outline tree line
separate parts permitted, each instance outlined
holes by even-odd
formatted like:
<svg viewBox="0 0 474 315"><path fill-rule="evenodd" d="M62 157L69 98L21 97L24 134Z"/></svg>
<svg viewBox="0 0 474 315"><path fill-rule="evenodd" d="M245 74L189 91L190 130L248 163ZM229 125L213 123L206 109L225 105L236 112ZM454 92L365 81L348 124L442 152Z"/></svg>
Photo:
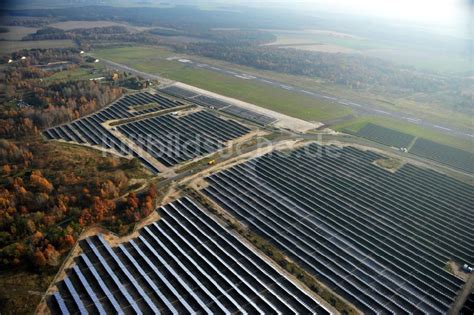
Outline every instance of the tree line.
<svg viewBox="0 0 474 315"><path fill-rule="evenodd" d="M99 223L118 233L128 233L135 222L147 216L153 211L158 193L153 184L138 192L132 190L137 187L131 184L132 179L144 180L149 176L138 160L104 156L95 150L53 142L43 141L39 134L41 129L89 114L122 95L122 84L132 79L124 74L117 74L103 83L86 80L47 80L52 74L35 66L47 62L64 61L79 62L72 67L83 66L81 60L76 60L77 50L32 50L15 53L16 57L25 56L29 57L7 66L2 79L7 88L0 109L0 268L32 268L36 270L55 268L77 240L83 228Z"/></svg>

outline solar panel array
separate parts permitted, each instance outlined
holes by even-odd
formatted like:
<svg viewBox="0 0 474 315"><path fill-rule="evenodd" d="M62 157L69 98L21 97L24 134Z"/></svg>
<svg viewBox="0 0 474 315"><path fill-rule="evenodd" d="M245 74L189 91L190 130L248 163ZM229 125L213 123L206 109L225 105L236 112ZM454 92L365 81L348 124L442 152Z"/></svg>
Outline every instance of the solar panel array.
<svg viewBox="0 0 474 315"><path fill-rule="evenodd" d="M441 163L462 171L472 174L474 174L474 153L438 143L419 137L409 151L412 154Z"/></svg>
<svg viewBox="0 0 474 315"><path fill-rule="evenodd" d="M198 95L199 94L192 91L186 89L180 88L176 86L170 86L163 88L160 90L170 95L181 98L190 98Z"/></svg>
<svg viewBox="0 0 474 315"><path fill-rule="evenodd" d="M413 141L415 137L411 135L395 130L376 125L377 124L368 123L357 132L356 135L378 143L393 147L400 148L407 148Z"/></svg>
<svg viewBox="0 0 474 315"><path fill-rule="evenodd" d="M170 99L158 94L152 94L147 92L143 92L125 96L99 112L96 114L100 121L128 118L146 114L183 105L184 103ZM144 109L139 108L144 105L151 105Z"/></svg>
<svg viewBox="0 0 474 315"><path fill-rule="evenodd" d="M213 108L221 111L247 120L260 125L265 126L274 122L278 120L272 117L255 112L239 106L229 104L216 98L210 97L205 95L201 95L195 92L175 86L169 86L161 89L161 91L177 97L185 98L198 104L209 108Z"/></svg>
<svg viewBox="0 0 474 315"><path fill-rule="evenodd" d="M171 114L149 118L124 124L117 127L119 131L163 164L169 167L191 159L211 153L224 147L226 142L244 135L250 131L250 129L234 121L222 119L208 112L200 111L180 117L176 117Z"/></svg>
<svg viewBox="0 0 474 315"><path fill-rule="evenodd" d="M474 314L474 292L468 296L468 297L463 307L460 312L460 315L470 315Z"/></svg>
<svg viewBox="0 0 474 315"><path fill-rule="evenodd" d="M441 174L407 164L393 174L371 163L383 156L372 152L359 150L351 147L337 148L333 146L325 147L313 144L288 153L277 152L260 157L208 177L209 186L203 190L208 196L252 229L279 247L291 258L365 313L391 313L400 314L413 313L446 314L464 282L444 269L449 260L474 265L474 248L472 244L474 207L474 187Z"/></svg>
<svg viewBox="0 0 474 315"><path fill-rule="evenodd" d="M221 109L232 105L229 104L218 99L209 97L204 95L199 95L191 99L195 102L206 107L217 109Z"/></svg>
<svg viewBox="0 0 474 315"><path fill-rule="evenodd" d="M101 236L92 236L80 242L83 253L76 257L74 266L68 270L65 278L57 284L58 291L48 297L48 303L52 314L92 313L111 314L171 313L178 314L214 313L219 314L241 313L256 314L273 313L328 314L325 308L253 252L238 239L223 228L199 206L189 198L185 197L159 209L162 219L140 230L138 237L112 248Z"/></svg>
<svg viewBox="0 0 474 315"><path fill-rule="evenodd" d="M107 107L89 116L74 121L70 123L47 129L43 133L47 139L59 139L85 144L95 145L107 149L111 149L124 156L131 155L140 159L142 163L154 173L158 173L159 170L107 130L100 124L106 121L133 117L183 105L183 103L169 99L158 94L152 94L148 92L143 92L124 96ZM147 105L146 108L139 109L141 105Z"/></svg>
<svg viewBox="0 0 474 315"><path fill-rule="evenodd" d="M224 112L253 122L260 125L265 126L272 123L276 121L277 119L262 114L237 106L232 105L232 106L227 107L222 109L222 112Z"/></svg>

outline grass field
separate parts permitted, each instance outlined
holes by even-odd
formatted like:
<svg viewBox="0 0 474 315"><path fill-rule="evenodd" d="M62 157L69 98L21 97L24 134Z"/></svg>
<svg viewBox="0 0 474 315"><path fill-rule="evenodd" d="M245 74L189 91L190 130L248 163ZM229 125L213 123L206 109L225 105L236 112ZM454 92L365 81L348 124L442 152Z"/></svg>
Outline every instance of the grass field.
<svg viewBox="0 0 474 315"><path fill-rule="evenodd" d="M416 95L417 100L412 99L409 95L406 95L396 98L350 89L326 83L317 78L304 77L257 69L199 56L193 56L179 55L184 58L188 57L198 62L202 62L220 67L229 69L278 81L286 84L300 87L306 90L319 93L323 92L359 102L373 104L382 109L392 110L407 113L436 123L454 125L465 128L473 128L472 121L468 116L448 109L439 102L435 101L439 98L431 97L435 99L428 102L418 101L420 95ZM168 57L178 55L167 48L144 46L133 47L111 48L98 51L97 55L103 58L130 65L145 67L140 69L147 71L151 69L164 75L168 74L171 79L178 66L182 69L182 65L176 61L164 63L162 59ZM330 114L329 117L338 116ZM216 72L211 76L217 76ZM208 78L211 74L208 71Z"/></svg>
<svg viewBox="0 0 474 315"><path fill-rule="evenodd" d="M101 75L97 73L91 73L92 69L76 68L77 69L66 70L54 73L51 77L46 78L45 81L55 81L72 80L70 81L77 80L88 80L92 78L100 77ZM94 65L95 69L102 68L102 66L98 65Z"/></svg>
<svg viewBox="0 0 474 315"><path fill-rule="evenodd" d="M202 69L196 69L186 66L175 61L168 61L164 58L176 55L169 50L152 47L125 47L100 50L95 54L99 57L126 64L143 71L158 73L165 77L245 101L295 117L307 120L323 121L345 116L351 113L350 109L327 102L320 102L304 95L296 94L285 90L235 78ZM457 138L437 131L424 128L414 124L377 116L367 116L348 120L334 126L336 130L348 129L355 133L368 123L372 123L434 141L466 150L474 151L474 146L472 141ZM442 112L434 114L436 110L420 106L417 110L428 114L418 116L428 117L436 121L442 121L442 115L445 123L453 123L465 127L472 126L472 121L465 115L454 113L447 115ZM305 87L310 91L310 87L319 88L313 80L302 78L296 78L286 75L278 74L277 79L283 82L293 80L293 84ZM384 106L391 109L400 107L404 111L409 112L406 107L417 107L411 102L407 102L406 106L392 104L387 102ZM239 66L244 72L253 74L248 69ZM417 114L414 109L410 112ZM259 75L263 72L254 73Z"/></svg>
<svg viewBox="0 0 474 315"><path fill-rule="evenodd" d="M41 299L43 294L46 290L53 279L56 272L55 269L42 274L38 274L31 271L7 271L5 270L0 273L0 313L5 314L32 314Z"/></svg>
<svg viewBox="0 0 474 315"><path fill-rule="evenodd" d="M96 57L107 59L130 66L139 70L162 75L162 76L227 96L231 97L298 118L310 121L321 121L344 116L352 113L349 108L329 102L317 100L303 95L278 88L271 87L257 82L236 78L203 69L197 69L172 61L163 59L173 54L166 50L151 48L143 48L128 47L124 48L105 49L95 52Z"/></svg>
<svg viewBox="0 0 474 315"><path fill-rule="evenodd" d="M202 69L193 68L174 61L169 61L164 58L177 55L170 50L154 47L124 47L99 50L93 53L98 57L125 64L142 71L160 74L165 77L248 102L305 120L323 121L345 116L351 113L350 109L327 102L321 102L309 97L250 81L239 79ZM367 123L373 123L378 125L466 150L474 151L474 146L472 141L457 138L438 131L424 128L414 124L377 116L361 116L332 126L337 130L348 129L355 133ZM420 106L417 110L408 111L409 107L417 107L412 102L408 102L404 105L398 105L386 102L382 106L392 109L397 109L418 114L417 111L424 111L424 115L415 115L431 119L435 122L451 123L465 127L472 127L472 120L465 115L457 113L438 112L432 108ZM309 90L317 90L319 86L317 80L281 74L275 74L276 79L282 82L288 82ZM246 73L267 76L272 76L273 72L253 70L247 67L237 66L232 69L240 69ZM216 66L226 66L226 63L215 61ZM200 58L204 62L212 62L212 60ZM335 89L333 95L339 95Z"/></svg>
<svg viewBox="0 0 474 315"><path fill-rule="evenodd" d="M465 150L467 151L474 152L474 141L455 137L407 122L403 122L387 118L372 116L365 117L360 117L331 126L334 129L340 131L345 130L355 135L361 129L369 123L375 124L384 127L388 128L418 137L421 137L439 143Z"/></svg>

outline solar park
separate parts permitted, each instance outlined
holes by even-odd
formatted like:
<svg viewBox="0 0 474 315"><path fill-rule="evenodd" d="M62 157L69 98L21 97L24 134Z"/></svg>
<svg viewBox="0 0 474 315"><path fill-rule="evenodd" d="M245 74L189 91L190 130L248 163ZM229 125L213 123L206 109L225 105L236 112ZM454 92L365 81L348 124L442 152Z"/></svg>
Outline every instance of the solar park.
<svg viewBox="0 0 474 315"><path fill-rule="evenodd" d="M123 156L132 156L137 158L154 173L158 173L159 169L152 163L132 148L102 125L105 122L125 119L124 123L119 124L116 128L124 136L130 139L140 148L148 152L161 163L170 167L185 161L211 153L224 147L227 142L244 135L251 130L235 121L222 119L213 114L206 112L200 112L187 115L181 118L175 118L172 113L148 118L148 114L185 105L181 100L173 100L163 95L146 92L142 92L124 96L104 109L86 117L74 121L70 123L47 129L43 133L48 140L61 140L100 147L111 150ZM138 120L127 122L127 118L139 118ZM144 116L142 120L139 116Z"/></svg>
<svg viewBox="0 0 474 315"><path fill-rule="evenodd" d="M388 171L374 162L386 158L382 154L349 146L322 145L311 143L289 151L273 151L258 157L240 161L231 167L208 173L199 194L279 249L283 254L336 294L365 314L446 314L465 283L446 268L448 262L474 265L474 249L472 245L474 205L474 186L435 171L406 163L396 170ZM261 257L256 251L220 223L207 207L186 196L157 209L160 219L138 230L138 236L113 246L102 234L80 240L81 250L47 299L52 314L128 313L270 313L329 314L328 310L311 295ZM249 127L219 114L226 113L263 125L271 124L267 117L204 95L193 93L172 85L158 92L141 92L124 96L109 106L89 116L43 131L45 137L103 148L124 156L134 156L155 173L160 172L154 161L169 168L220 150L251 131ZM380 142L404 143L411 140L372 128L367 130L367 138Z"/></svg>
<svg viewBox="0 0 474 315"><path fill-rule="evenodd" d="M136 143L162 163L167 166L172 166L193 158L211 153L224 147L226 142L244 135L251 130L250 129L235 122L222 119L208 112L201 111L177 118L172 115L159 116L146 119L121 125L117 127L120 132Z"/></svg>
<svg viewBox="0 0 474 315"><path fill-rule="evenodd" d="M472 245L474 205L474 187L433 171L406 164L393 174L371 163L383 156L370 151L364 151L351 147L337 148L312 144L288 153L274 152L206 177L210 185L203 190L213 201L247 225L254 231L277 246L287 255L366 314L406 313L446 314L464 282L445 269L448 260L474 265L474 249Z"/></svg>
<svg viewBox="0 0 474 315"><path fill-rule="evenodd" d="M281 313L288 314L330 314L317 301L266 262L214 220L202 207L189 198L185 197L156 210L162 215L160 220L140 230L139 236L117 246L113 247L100 235L87 238L80 242L82 253L76 258L73 266L67 270L66 275L57 285L58 291L48 297L48 302L52 314L96 313L105 314L117 313L122 314L164 313L183 314L188 313L193 314L200 313L229 314L233 313L256 314Z"/></svg>

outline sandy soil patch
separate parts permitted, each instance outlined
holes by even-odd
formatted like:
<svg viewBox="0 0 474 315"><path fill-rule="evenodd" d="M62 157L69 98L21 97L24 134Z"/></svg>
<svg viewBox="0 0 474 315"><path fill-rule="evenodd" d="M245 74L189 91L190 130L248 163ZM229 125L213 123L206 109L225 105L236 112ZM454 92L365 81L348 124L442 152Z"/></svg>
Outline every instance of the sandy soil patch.
<svg viewBox="0 0 474 315"><path fill-rule="evenodd" d="M351 34L339 32L328 30L308 29L310 30L304 30L303 33L308 34L313 34L330 36L339 38L362 39L362 37L356 36Z"/></svg>
<svg viewBox="0 0 474 315"><path fill-rule="evenodd" d="M320 127L322 124L318 122L309 122L296 118L285 115L272 110L263 108L256 105L225 96L205 90L189 85L179 82L173 84L178 87L198 93L204 95L215 98L228 103L239 106L258 113L272 117L278 120L273 126L284 129L291 130L297 132L303 132Z"/></svg>
<svg viewBox="0 0 474 315"><path fill-rule="evenodd" d="M310 34L318 35L322 35L335 37L339 38L362 39L362 37L346 33L339 32L335 31L319 29L315 29L295 30L289 30L269 29L261 29L264 31L268 31L273 33L289 35L312 35Z"/></svg>
<svg viewBox="0 0 474 315"><path fill-rule="evenodd" d="M358 51L353 49L336 45L328 44L306 44L302 45L294 44L296 45L291 45L277 46L280 48L284 48L288 49L289 48L307 51L317 52L334 53L357 53Z"/></svg>

